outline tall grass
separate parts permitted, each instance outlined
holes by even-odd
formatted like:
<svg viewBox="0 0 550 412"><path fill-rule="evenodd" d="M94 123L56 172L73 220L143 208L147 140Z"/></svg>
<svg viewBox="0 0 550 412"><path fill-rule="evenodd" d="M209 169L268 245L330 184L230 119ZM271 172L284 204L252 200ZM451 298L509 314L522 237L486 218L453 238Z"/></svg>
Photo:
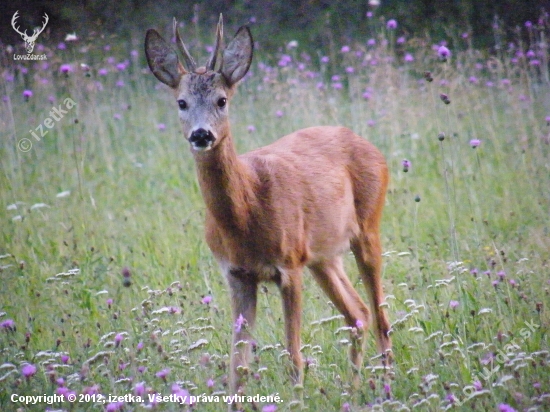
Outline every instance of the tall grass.
<svg viewBox="0 0 550 412"><path fill-rule="evenodd" d="M331 53L292 44L269 65L269 56L259 56L231 104L233 134L241 152L269 143L301 126L343 124L376 144L386 156L392 174L383 223L384 277L388 313L392 320L395 363L390 371L380 367L372 336L368 336L362 389L354 392L350 389L349 337L336 310L307 275L304 286L303 353L307 364L304 387L292 388L288 381L279 295L270 284L261 290L254 356L244 395L279 395L278 410L442 410L543 410L549 407L550 387L548 340L550 161L550 107L546 49L539 47L544 28L530 28L532 44L519 44L495 57L468 47L468 41L458 40L445 63L427 38L400 39L398 33L373 24L373 40L341 45ZM82 403L60 402L49 407L64 410L140 410L153 406L145 394L225 394L231 331L228 292L202 236L204 210L188 145L180 131L175 103L144 66L141 50L129 54L124 43L109 46L81 40L62 49L46 49L48 63L3 68L1 117L3 141L0 151L0 263L3 286L0 290L0 410L45 410L44 399L33 406L12 401L12 395L91 394L143 394L144 403L104 398ZM66 109L66 97L77 103L60 118L45 125L53 107ZM200 400L182 409L221 410L224 405ZM273 410L274 401L245 403L245 410ZM356 285L360 283L355 266L347 259L348 272ZM171 402L157 404L159 410L181 410L181 405ZM40 126L49 133L38 140L29 132ZM405 158L411 163L405 173L402 163Z"/></svg>

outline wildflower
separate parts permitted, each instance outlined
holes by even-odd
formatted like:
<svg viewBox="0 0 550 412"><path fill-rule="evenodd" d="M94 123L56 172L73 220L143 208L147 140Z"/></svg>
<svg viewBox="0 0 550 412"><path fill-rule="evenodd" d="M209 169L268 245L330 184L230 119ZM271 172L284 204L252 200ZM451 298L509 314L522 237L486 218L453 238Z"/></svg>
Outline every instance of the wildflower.
<svg viewBox="0 0 550 412"><path fill-rule="evenodd" d="M376 45L376 40L373 38L372 38L368 40L367 43L368 46L372 46Z"/></svg>
<svg viewBox="0 0 550 412"><path fill-rule="evenodd" d="M440 98L446 105L447 103L447 105L451 103L451 102L447 94L442 93L440 94Z"/></svg>
<svg viewBox="0 0 550 412"><path fill-rule="evenodd" d="M406 40L404 36L402 36L400 37L396 40L397 45L398 44L403 44L407 41Z"/></svg>
<svg viewBox="0 0 550 412"><path fill-rule="evenodd" d="M514 408L507 404L499 404L499 411L502 412L516 412L516 410Z"/></svg>
<svg viewBox="0 0 550 412"><path fill-rule="evenodd" d="M503 271L499 271L498 273L497 271L497 275L500 279L504 279L502 278L506 277L506 273Z"/></svg>
<svg viewBox="0 0 550 412"><path fill-rule="evenodd" d="M409 160L405 159L402 161L403 171L404 173L408 172L408 171L411 166L411 162Z"/></svg>
<svg viewBox="0 0 550 412"><path fill-rule="evenodd" d="M349 403L347 402L343 404L341 410L343 412L351 412L351 407Z"/></svg>
<svg viewBox="0 0 550 412"><path fill-rule="evenodd" d="M119 334L116 334L114 339L116 347L118 347L122 341L123 341L124 337L122 334L118 333Z"/></svg>
<svg viewBox="0 0 550 412"><path fill-rule="evenodd" d="M275 412L277 410L277 406L274 404L269 404L271 405L266 405L262 408L262 412Z"/></svg>
<svg viewBox="0 0 550 412"><path fill-rule="evenodd" d="M256 130L255 126L253 125L248 125L247 128L248 132L251 133L255 132Z"/></svg>
<svg viewBox="0 0 550 412"><path fill-rule="evenodd" d="M106 300L106 303L109 309L110 309L113 303L113 299L110 298ZM117 118L115 113L115 119Z"/></svg>
<svg viewBox="0 0 550 412"><path fill-rule="evenodd" d="M146 391L145 382L140 382L136 384L134 388L134 392L136 396L140 396L140 397L144 395Z"/></svg>
<svg viewBox="0 0 550 412"><path fill-rule="evenodd" d="M155 376L163 380L164 381L166 381L166 377L167 377L171 370L170 368L166 368L156 373Z"/></svg>
<svg viewBox="0 0 550 412"><path fill-rule="evenodd" d="M0 323L0 327L9 331L14 331L16 330L15 326L15 322L11 319L6 319L8 320L3 321Z"/></svg>
<svg viewBox="0 0 550 412"><path fill-rule="evenodd" d="M350 47L346 45L342 47L341 50L342 53L348 53L350 51Z"/></svg>
<svg viewBox="0 0 550 412"><path fill-rule="evenodd" d="M60 42L57 47L60 50L65 50L66 48L66 44L64 42Z"/></svg>
<svg viewBox="0 0 550 412"><path fill-rule="evenodd" d="M287 45L287 49L293 49L297 48L299 44L298 41L294 40L291 40Z"/></svg>
<svg viewBox="0 0 550 412"><path fill-rule="evenodd" d="M126 68L126 64L124 63L118 63L116 66L117 70L122 71L124 71Z"/></svg>
<svg viewBox="0 0 550 412"><path fill-rule="evenodd" d="M124 404L124 402L113 402L115 403L110 403L106 405L105 410L107 412L115 412L123 410Z"/></svg>
<svg viewBox="0 0 550 412"><path fill-rule="evenodd" d="M528 63L532 66L539 66L540 64L540 60L536 59L533 59Z"/></svg>
<svg viewBox="0 0 550 412"><path fill-rule="evenodd" d="M131 282L130 278L131 276L131 272L129 268L128 267L124 267L121 272L123 276L123 286L127 287L131 286Z"/></svg>
<svg viewBox="0 0 550 412"><path fill-rule="evenodd" d="M120 120L122 118L121 114L117 113L116 112L113 116L114 119L116 120Z"/></svg>
<svg viewBox="0 0 550 412"><path fill-rule="evenodd" d="M499 282L498 280L494 280L493 282L492 280L492 286L495 288L498 286Z"/></svg>
<svg viewBox="0 0 550 412"><path fill-rule="evenodd" d="M459 302L454 300L451 300L449 304L450 308L453 309L454 309L459 306Z"/></svg>
<svg viewBox="0 0 550 412"><path fill-rule="evenodd" d="M72 66L69 64L63 64L60 66L60 70L63 74L68 75L68 73L72 72L73 70Z"/></svg>
<svg viewBox="0 0 550 412"><path fill-rule="evenodd" d="M356 319L356 328L359 329L363 329L364 325L362 321L358 319L357 321Z"/></svg>
<svg viewBox="0 0 550 412"><path fill-rule="evenodd" d="M65 38L64 40L68 42L75 41L79 40L75 32L72 33L68 33Z"/></svg>
<svg viewBox="0 0 550 412"><path fill-rule="evenodd" d="M491 81L487 81L486 84L486 86L490 88L494 86L494 83Z"/></svg>
<svg viewBox="0 0 550 412"><path fill-rule="evenodd" d="M212 296L208 295L206 296L204 296L201 302L203 303L201 304L210 304L212 300Z"/></svg>
<svg viewBox="0 0 550 412"><path fill-rule="evenodd" d="M550 126L550 116L546 116L545 119L545 120L547 124L547 126Z"/></svg>
<svg viewBox="0 0 550 412"><path fill-rule="evenodd" d="M275 114L277 118L278 117L279 118L283 117L284 114L283 111L279 110L277 110Z"/></svg>
<svg viewBox="0 0 550 412"><path fill-rule="evenodd" d="M440 132L438 135L438 139L439 141L443 141L445 138L445 134L444 132Z"/></svg>
<svg viewBox="0 0 550 412"><path fill-rule="evenodd" d="M142 341L140 341L137 345L136 347L137 351L141 351L143 349L144 345Z"/></svg>
<svg viewBox="0 0 550 412"><path fill-rule="evenodd" d="M470 142L470 146L475 149L476 148L480 145L481 141L478 139L471 139Z"/></svg>
<svg viewBox="0 0 550 412"><path fill-rule="evenodd" d="M209 378L206 383L206 384L208 388L212 388L213 387L215 383L213 379Z"/></svg>
<svg viewBox="0 0 550 412"><path fill-rule="evenodd" d="M36 374L37 370L36 366L31 364L27 364L23 366L21 372L23 376L27 379L29 379Z"/></svg>
<svg viewBox="0 0 550 412"><path fill-rule="evenodd" d="M23 93L24 100L26 101L30 100L28 99L33 96L33 92L30 90L24 90Z"/></svg>
<svg viewBox="0 0 550 412"><path fill-rule="evenodd" d="M404 56L404 61L407 63L413 62L414 60L414 58L412 54L408 53L407 52Z"/></svg>
<svg viewBox="0 0 550 412"><path fill-rule="evenodd" d="M337 90L341 90L343 88L343 84L340 82L336 82L332 84L332 87Z"/></svg>
<svg viewBox="0 0 550 412"><path fill-rule="evenodd" d="M509 284L513 287L517 286L517 283L514 279L510 279L509 282Z"/></svg>
<svg viewBox="0 0 550 412"><path fill-rule="evenodd" d="M330 60L328 56L324 56L322 57L321 57L320 61L322 62L320 63L325 63L325 64L329 62L329 60Z"/></svg>
<svg viewBox="0 0 550 412"><path fill-rule="evenodd" d="M70 359L71 358L67 355L62 355L61 358L62 363L64 364L68 364L68 363Z"/></svg>
<svg viewBox="0 0 550 412"><path fill-rule="evenodd" d="M101 76L106 76L108 74L108 70L105 68L101 68L98 70L98 74Z"/></svg>
<svg viewBox="0 0 550 412"><path fill-rule="evenodd" d="M469 37L469 33L465 32L464 33L463 32L461 36L463 39L467 39Z"/></svg>
<svg viewBox="0 0 550 412"><path fill-rule="evenodd" d="M528 50L525 55L526 57L530 59L535 57L536 55L534 51L532 50Z"/></svg>
<svg viewBox="0 0 550 412"><path fill-rule="evenodd" d="M118 80L116 83L116 87L117 87L121 88L125 86L125 84L123 80Z"/></svg>
<svg viewBox="0 0 550 412"><path fill-rule="evenodd" d="M351 67L346 67L345 72L346 70L346 73L350 74L354 73L354 68L350 66Z"/></svg>
<svg viewBox="0 0 550 412"><path fill-rule="evenodd" d="M532 27L532 22L530 21L526 21L525 23L525 27L529 29L533 28Z"/></svg>
<svg viewBox="0 0 550 412"><path fill-rule="evenodd" d="M469 78L469 82L472 84L478 84L478 80L477 77L473 76L470 76Z"/></svg>
<svg viewBox="0 0 550 412"><path fill-rule="evenodd" d="M362 95L362 97L366 100L370 100L371 97L371 93L369 91L365 91Z"/></svg>
<svg viewBox="0 0 550 412"><path fill-rule="evenodd" d="M397 23L395 19L389 19L387 23L387 29L392 30L396 29L397 27Z"/></svg>
<svg viewBox="0 0 550 412"><path fill-rule="evenodd" d="M246 322L246 320L241 313L238 317L235 323L235 330L238 334L240 332L243 326Z"/></svg>
<svg viewBox="0 0 550 412"><path fill-rule="evenodd" d="M373 17L373 13L370 11L369 10L366 14L367 19L368 18L372 18Z"/></svg>
<svg viewBox="0 0 550 412"><path fill-rule="evenodd" d="M376 123L375 121L371 119L372 120L368 120L367 123L367 124L369 127L373 127L377 124Z"/></svg>
<svg viewBox="0 0 550 412"><path fill-rule="evenodd" d="M504 86L508 86L512 83L511 82L509 79L505 78L501 80L501 84Z"/></svg>
<svg viewBox="0 0 550 412"><path fill-rule="evenodd" d="M139 54L137 50L132 50L130 53L131 57L136 58L140 55Z"/></svg>
<svg viewBox="0 0 550 412"><path fill-rule="evenodd" d="M450 59L451 54L450 50L446 47L442 45L442 46L439 47L437 51L438 58L445 62L449 57Z"/></svg>
<svg viewBox="0 0 550 412"><path fill-rule="evenodd" d="M91 395L95 395L99 394L100 390L100 389L99 385L95 384L94 385L87 387L84 388L82 392L84 394Z"/></svg>
<svg viewBox="0 0 550 412"><path fill-rule="evenodd" d="M146 372L145 371L148 369L144 366L139 366L137 370L138 370L138 372L142 374Z"/></svg>

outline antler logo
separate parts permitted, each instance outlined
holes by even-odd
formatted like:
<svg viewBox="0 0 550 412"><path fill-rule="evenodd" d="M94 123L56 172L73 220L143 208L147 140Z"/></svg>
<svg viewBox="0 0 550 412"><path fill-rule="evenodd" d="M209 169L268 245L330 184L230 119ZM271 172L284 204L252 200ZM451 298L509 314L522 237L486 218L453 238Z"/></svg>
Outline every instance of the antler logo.
<svg viewBox="0 0 550 412"><path fill-rule="evenodd" d="M27 31L21 32L17 26L16 28L16 21L18 17L18 11L16 11L13 16L12 21L12 26L16 32L22 36L22 38L25 42L25 47L28 54L32 53L35 45L35 42L38 36L45 28L49 20L48 14L44 13L44 22L42 28L38 29L34 29L32 36L27 36Z"/></svg>

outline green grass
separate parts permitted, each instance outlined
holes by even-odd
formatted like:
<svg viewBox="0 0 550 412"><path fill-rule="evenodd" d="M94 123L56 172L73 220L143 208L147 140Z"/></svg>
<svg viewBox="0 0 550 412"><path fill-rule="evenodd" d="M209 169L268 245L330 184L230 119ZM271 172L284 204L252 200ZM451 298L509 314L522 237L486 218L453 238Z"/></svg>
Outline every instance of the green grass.
<svg viewBox="0 0 550 412"><path fill-rule="evenodd" d="M328 319L338 313L309 276L305 276L302 338L308 365L303 389L291 387L286 370L282 315L277 289L269 284L260 294L255 353L244 394L280 395L278 410L300 409L321 410L439 410L455 406L457 410L496 410L503 403L522 411L548 409L550 388L548 330L550 167L547 84L538 68L522 58L514 65L508 56L490 61L497 69L475 69L475 63L488 63L474 50L457 51L448 63L439 62L432 52L411 41L400 47L369 49L365 66L353 53L342 54L342 65L325 66L307 62L299 54L314 50L293 50L291 64L268 71L256 64L231 104L232 128L240 152L264 145L297 128L325 124L344 124L377 145L386 156L392 174L383 223L384 277L388 313L393 324L394 366L390 372L379 368L373 337L367 335L362 389L352 393L347 332L338 332L344 321ZM16 328L0 327L0 410L45 410L45 402L32 405L11 402L11 395L49 395L67 389L81 395L98 384L98 394L133 394L141 381L150 393L172 394L174 382L194 396L225 392L231 330L228 291L202 235L204 207L196 180L192 156L178 124L176 105L145 68L134 59L121 73L92 47L88 61L69 45L69 50L52 52L48 69L37 68L24 75L15 67L2 78L2 145L0 149L0 252L1 258L0 321L13 320ZM69 97L77 103L38 142L30 133ZM93 403L64 403L51 406L62 410L97 410ZM348 273L363 295L356 268L348 258ZM221 403L197 403L195 410L222 410ZM37 366L36 374L26 379L21 371L26 362ZM416 61L405 66L401 47L414 52ZM17 148L21 139L28 138L33 147L26 153ZM73 63L75 70L66 75L59 72L60 63ZM77 61L91 64L91 77L76 67ZM260 410L266 402L245 403L245 410ZM159 410L182 410L176 403L162 403ZM123 405L125 411L144 409L147 403ZM342 89L333 88L332 74L341 75ZM406 174L400 164L405 157L413 164ZM422 81L425 70L431 70L434 82ZM21 97L24 88L34 91L28 102ZM166 367L171 370L165 380L155 375ZM446 106L438 95L446 92L452 103ZM130 269L129 286L121 274L124 267ZM471 149L470 139L481 139L480 147ZM97 75L100 67L110 68L108 76ZM210 304L200 303L206 295L213 296ZM396 56L396 63L387 63L386 56ZM468 81L475 74L480 84Z"/></svg>

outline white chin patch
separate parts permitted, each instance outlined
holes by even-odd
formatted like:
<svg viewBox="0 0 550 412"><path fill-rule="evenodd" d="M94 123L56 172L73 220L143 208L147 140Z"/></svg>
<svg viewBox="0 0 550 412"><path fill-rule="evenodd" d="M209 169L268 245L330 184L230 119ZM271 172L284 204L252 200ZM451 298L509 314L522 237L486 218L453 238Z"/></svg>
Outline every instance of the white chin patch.
<svg viewBox="0 0 550 412"><path fill-rule="evenodd" d="M191 144L193 150L199 152L204 152L208 151L212 149L212 144L211 142L206 146L197 146L196 144L192 143Z"/></svg>

